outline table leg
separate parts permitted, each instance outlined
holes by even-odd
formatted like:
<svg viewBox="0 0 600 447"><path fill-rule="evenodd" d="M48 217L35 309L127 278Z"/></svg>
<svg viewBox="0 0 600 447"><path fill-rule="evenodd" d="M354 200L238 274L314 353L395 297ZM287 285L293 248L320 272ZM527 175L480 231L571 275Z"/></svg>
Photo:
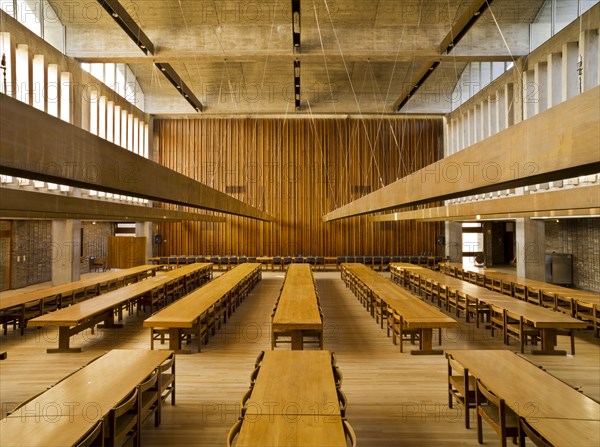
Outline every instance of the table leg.
<svg viewBox="0 0 600 447"><path fill-rule="evenodd" d="M115 323L114 316L114 314L112 310L111 310L107 312L106 317L103 324L99 324L98 327L104 329L109 328L113 329L118 328L123 328L123 324L119 324Z"/></svg>
<svg viewBox="0 0 600 447"><path fill-rule="evenodd" d="M189 350L183 350L181 347L181 336L179 328L169 328L169 349L178 353L187 354L192 352ZM202 340L198 339L198 343L202 343Z"/></svg>
<svg viewBox="0 0 600 447"><path fill-rule="evenodd" d="M59 345L57 349L47 349L47 353L70 353L81 352L81 348L71 348L69 345L71 332L69 326L59 326Z"/></svg>
<svg viewBox="0 0 600 447"><path fill-rule="evenodd" d="M438 355L443 354L443 350L436 350L432 349L433 328L421 328L421 334L420 339L421 337L420 345L421 349L417 351L414 350L410 352L413 355Z"/></svg>
<svg viewBox="0 0 600 447"><path fill-rule="evenodd" d="M565 355L567 354L565 350L555 350L556 342L556 330L553 328L545 328L541 330L541 342L542 346L540 350L532 350L532 354L541 355Z"/></svg>
<svg viewBox="0 0 600 447"><path fill-rule="evenodd" d="M302 331L300 330L295 330L291 331L291 349L294 350L303 350L303 340Z"/></svg>

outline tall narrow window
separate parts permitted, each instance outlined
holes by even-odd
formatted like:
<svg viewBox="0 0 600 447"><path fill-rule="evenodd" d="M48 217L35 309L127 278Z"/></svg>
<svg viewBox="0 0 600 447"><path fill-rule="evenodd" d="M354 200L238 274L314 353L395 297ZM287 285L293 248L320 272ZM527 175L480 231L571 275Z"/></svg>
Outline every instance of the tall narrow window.
<svg viewBox="0 0 600 447"><path fill-rule="evenodd" d="M127 141L128 125L127 121L128 115L126 110L122 110L121 113L121 139L120 143L121 147L126 148L127 148Z"/></svg>
<svg viewBox="0 0 600 447"><path fill-rule="evenodd" d="M132 149L134 153L139 154L139 120L136 116L133 120L133 142Z"/></svg>
<svg viewBox="0 0 600 447"><path fill-rule="evenodd" d="M61 75L60 98L60 118L67 122L71 122L71 84L72 86L71 77L71 73L67 72L62 72Z"/></svg>
<svg viewBox="0 0 600 447"><path fill-rule="evenodd" d="M106 103L107 101L105 96L101 96L99 99L99 103L98 114L99 118L98 123L98 136L102 138L106 138Z"/></svg>
<svg viewBox="0 0 600 447"><path fill-rule="evenodd" d="M38 36L42 36L41 19L41 8L42 10L41 2L30 0L17 0L17 13L15 18Z"/></svg>
<svg viewBox="0 0 600 447"><path fill-rule="evenodd" d="M95 134L93 135L98 135L98 91L91 91L90 94L90 133Z"/></svg>
<svg viewBox="0 0 600 447"><path fill-rule="evenodd" d="M17 45L16 54L16 98L25 103L29 103L29 60L28 45Z"/></svg>
<svg viewBox="0 0 600 447"><path fill-rule="evenodd" d="M121 107L117 105L114 109L114 138L113 142L118 145L120 145L121 137L121 130L120 132L121 126Z"/></svg>
<svg viewBox="0 0 600 447"><path fill-rule="evenodd" d="M111 142L114 142L114 102L108 100L106 110L107 114L106 115L106 139Z"/></svg>
<svg viewBox="0 0 600 447"><path fill-rule="evenodd" d="M4 69L0 71L0 91L10 96L13 94L12 82L11 82L13 66L12 67L11 48L11 37L9 33L2 32L0 35L0 56L3 60L5 64Z"/></svg>
<svg viewBox="0 0 600 447"><path fill-rule="evenodd" d="M59 88L58 83L58 68L56 64L49 64L47 74L48 80L46 89L47 105L47 113L55 117L58 117Z"/></svg>
<svg viewBox="0 0 600 447"><path fill-rule="evenodd" d="M145 158L149 158L149 125L145 123L144 130L144 156Z"/></svg>
<svg viewBox="0 0 600 447"><path fill-rule="evenodd" d="M33 68L32 72L33 80L33 106L38 109L44 111L45 109L45 64L43 55L34 55L33 60Z"/></svg>
<svg viewBox="0 0 600 447"><path fill-rule="evenodd" d="M127 119L127 144L126 148L130 151L133 151L133 136L134 132L133 123L133 114L128 114Z"/></svg>

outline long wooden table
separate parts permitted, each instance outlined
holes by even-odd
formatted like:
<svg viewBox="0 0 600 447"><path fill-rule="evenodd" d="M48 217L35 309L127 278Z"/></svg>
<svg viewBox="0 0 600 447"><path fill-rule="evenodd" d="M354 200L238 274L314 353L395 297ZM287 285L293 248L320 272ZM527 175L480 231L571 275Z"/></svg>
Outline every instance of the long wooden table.
<svg viewBox="0 0 600 447"><path fill-rule="evenodd" d="M247 293L261 279L261 263L244 263L224 273L209 283L182 298L156 313L144 321L144 327L151 327L151 337L155 336L152 331L168 329L170 349L179 352L184 352L181 348L181 333L183 329L191 329L200 323L201 318L222 300L226 300L225 305L228 313L231 308L231 300L238 299L237 293ZM202 342L198 340L199 346Z"/></svg>
<svg viewBox="0 0 600 447"><path fill-rule="evenodd" d="M3 447L22 446L34 447L65 446L75 445L99 420L107 416L110 410L131 393L131 391L160 365L172 355L172 351L124 350L112 350L52 387L0 421L0 443Z"/></svg>
<svg viewBox="0 0 600 447"><path fill-rule="evenodd" d="M541 435L556 446L600 446L600 404L579 392L520 356L506 350L450 350L445 353L457 361L494 393L505 400L507 406L524 419Z"/></svg>
<svg viewBox="0 0 600 447"><path fill-rule="evenodd" d="M272 348L274 347L275 333L287 334L291 335L291 350L303 350L303 336L305 331L315 331L320 332L320 339L322 341L323 323L319 307L317 295L310 265L306 264L291 264L288 269L275 313L272 319Z"/></svg>
<svg viewBox="0 0 600 447"><path fill-rule="evenodd" d="M138 282L70 306L29 320L28 324L35 327L48 326L57 326L59 330L58 349L47 349L47 353L70 352L80 352L81 348L70 348L70 337L101 322L108 328L115 328L119 327L114 320L114 312L118 311L120 319L123 306L148 294L154 290L186 276L195 274L209 278L212 271L212 264L208 263L204 264L196 263L154 276L143 281Z"/></svg>
<svg viewBox="0 0 600 447"><path fill-rule="evenodd" d="M132 282L136 282L149 276L154 275L159 266L153 265L143 265L128 269L92 275L84 279L59 285L28 292L7 296L0 293L0 312L15 310L20 310L22 321L24 319L25 307L34 303L39 303L39 315L45 314L44 304L51 301L55 302L54 306L60 308L77 301L79 299L86 299L100 294L105 289L117 288ZM25 326L24 320L21 326Z"/></svg>
<svg viewBox="0 0 600 447"><path fill-rule="evenodd" d="M342 264L342 277L346 282L348 274L354 276L369 289L374 300L379 299L381 304L390 308L402 316L409 329L419 329L421 334L421 349L417 351L411 351L411 354L441 354L442 350L432 350L432 329L437 328L453 328L459 326L455 320L401 288L363 264ZM374 304L372 302L371 307L372 316Z"/></svg>
<svg viewBox="0 0 600 447"><path fill-rule="evenodd" d="M346 446L335 382L333 376L330 351L266 351L250 398L246 403L246 411L236 445L241 447L288 446L327 447Z"/></svg>
<svg viewBox="0 0 600 447"><path fill-rule="evenodd" d="M426 283L426 287L434 286L431 290L444 290L455 295L459 292L465 294L465 302L461 305L457 299L456 307L457 313L463 308L466 321L469 322L469 312L470 302L477 309L482 305L493 305L521 316L528 322L541 331L541 349L532 351L536 354L552 354L565 355L565 351L555 349L557 331L561 329L582 329L586 327L586 323L567 315L508 296L469 282L427 269L416 270L402 264L391 264L391 271L392 277L405 285L407 276L412 277L418 277L418 284Z"/></svg>
<svg viewBox="0 0 600 447"><path fill-rule="evenodd" d="M540 297L540 301L543 306L564 312L574 316L574 301L595 305L600 311L600 294L587 291L574 289L527 278L519 276L515 274L494 271L493 269L465 268L460 263L440 263L440 268L445 272L453 276L475 282L476 280L479 284L510 295L514 295L517 287L521 287L526 295L528 289L534 290L538 293L542 293L545 295Z"/></svg>

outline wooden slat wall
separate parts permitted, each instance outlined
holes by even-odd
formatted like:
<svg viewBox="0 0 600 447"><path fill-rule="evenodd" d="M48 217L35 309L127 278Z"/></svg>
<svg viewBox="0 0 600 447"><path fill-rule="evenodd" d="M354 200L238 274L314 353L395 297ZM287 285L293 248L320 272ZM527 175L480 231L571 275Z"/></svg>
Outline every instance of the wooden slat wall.
<svg viewBox="0 0 600 447"><path fill-rule="evenodd" d="M286 119L235 119L157 120L154 127L160 163L221 191L233 190L231 195L265 211L276 218L274 223L265 223L234 216L227 217L226 223L187 222L158 224L157 230L165 241L161 254L232 254L253 256L268 255L384 255L432 253L441 252L435 237L443 233L442 223L390 222L369 223L366 216L327 223L321 221L325 213L394 181L439 159L442 152L442 119L394 119L320 119L314 120Z"/></svg>
<svg viewBox="0 0 600 447"><path fill-rule="evenodd" d="M146 255L145 251L146 247L146 237L124 237L110 236L108 239L108 268L114 268L125 269L134 267L145 264L146 260Z"/></svg>

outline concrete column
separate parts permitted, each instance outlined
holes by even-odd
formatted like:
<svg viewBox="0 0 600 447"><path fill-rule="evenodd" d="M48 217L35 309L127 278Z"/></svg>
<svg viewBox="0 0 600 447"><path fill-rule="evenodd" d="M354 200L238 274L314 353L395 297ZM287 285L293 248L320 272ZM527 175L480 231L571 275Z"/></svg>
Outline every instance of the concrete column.
<svg viewBox="0 0 600 447"><path fill-rule="evenodd" d="M450 262L457 262L462 263L462 225L460 222L452 221L447 221L445 224L445 256L450 258Z"/></svg>
<svg viewBox="0 0 600 447"><path fill-rule="evenodd" d="M528 218L518 218L516 222L517 266L517 275L531 279L543 281L545 276L545 226L543 220L532 220Z"/></svg>
<svg viewBox="0 0 600 447"><path fill-rule="evenodd" d="M153 243L154 243L152 222L137 222L136 225L136 237L146 237L146 259L147 259L153 256Z"/></svg>
<svg viewBox="0 0 600 447"><path fill-rule="evenodd" d="M79 280L80 276L81 228L81 220L54 220L52 223L52 246L53 250L52 257L52 284L56 285Z"/></svg>

